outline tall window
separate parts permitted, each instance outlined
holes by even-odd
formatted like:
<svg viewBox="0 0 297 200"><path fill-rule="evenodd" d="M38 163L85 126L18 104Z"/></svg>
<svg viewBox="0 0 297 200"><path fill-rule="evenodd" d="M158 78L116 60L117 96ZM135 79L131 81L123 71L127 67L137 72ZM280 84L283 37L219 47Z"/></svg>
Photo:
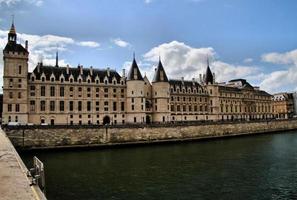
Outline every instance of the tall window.
<svg viewBox="0 0 297 200"><path fill-rule="evenodd" d="M53 96L51 97L55 96L55 88L56 87L52 86L50 88L50 96Z"/></svg>
<svg viewBox="0 0 297 200"><path fill-rule="evenodd" d="M22 66L20 65L18 69L20 75L21 73L22 75Z"/></svg>
<svg viewBox="0 0 297 200"><path fill-rule="evenodd" d="M69 111L73 111L73 101L69 101Z"/></svg>
<svg viewBox="0 0 297 200"><path fill-rule="evenodd" d="M91 111L91 101L88 101L87 104L87 111Z"/></svg>
<svg viewBox="0 0 297 200"><path fill-rule="evenodd" d="M121 102L121 111L124 111L125 109L125 102Z"/></svg>
<svg viewBox="0 0 297 200"><path fill-rule="evenodd" d="M18 104L15 105L15 110L16 112L20 112L20 105Z"/></svg>
<svg viewBox="0 0 297 200"><path fill-rule="evenodd" d="M117 102L113 102L113 111L116 111L117 109Z"/></svg>
<svg viewBox="0 0 297 200"><path fill-rule="evenodd" d="M64 87L60 87L60 96L63 97L64 97Z"/></svg>
<svg viewBox="0 0 297 200"><path fill-rule="evenodd" d="M60 101L60 111L64 111L64 101Z"/></svg>
<svg viewBox="0 0 297 200"><path fill-rule="evenodd" d="M32 100L30 102L30 111L33 112L35 111L35 102L36 101Z"/></svg>
<svg viewBox="0 0 297 200"><path fill-rule="evenodd" d="M55 101L50 101L50 111L55 111Z"/></svg>
<svg viewBox="0 0 297 200"><path fill-rule="evenodd" d="M41 96L45 96L45 86L41 86L40 95Z"/></svg>
<svg viewBox="0 0 297 200"><path fill-rule="evenodd" d="M78 111L82 111L82 101L78 101Z"/></svg>
<svg viewBox="0 0 297 200"><path fill-rule="evenodd" d="M8 104L8 112L11 112L12 110L12 104Z"/></svg>
<svg viewBox="0 0 297 200"><path fill-rule="evenodd" d="M45 111L45 101L40 101L40 111Z"/></svg>

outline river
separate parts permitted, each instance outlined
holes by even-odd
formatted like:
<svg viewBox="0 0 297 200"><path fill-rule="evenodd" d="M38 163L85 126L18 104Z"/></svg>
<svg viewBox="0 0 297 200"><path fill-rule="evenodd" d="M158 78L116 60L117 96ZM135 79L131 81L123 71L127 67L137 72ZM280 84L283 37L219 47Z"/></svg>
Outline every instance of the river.
<svg viewBox="0 0 297 200"><path fill-rule="evenodd" d="M106 199L117 200L121 199L130 200L147 200L158 199L162 200L205 199L297 199L297 132L290 132L286 133L261 135L254 136L191 142L187 143L138 146L132 146L123 148L66 150L52 151L40 151L20 152L21 156L29 169L32 165L32 157L35 155L44 162L46 173L46 195L49 200L71 200Z"/></svg>

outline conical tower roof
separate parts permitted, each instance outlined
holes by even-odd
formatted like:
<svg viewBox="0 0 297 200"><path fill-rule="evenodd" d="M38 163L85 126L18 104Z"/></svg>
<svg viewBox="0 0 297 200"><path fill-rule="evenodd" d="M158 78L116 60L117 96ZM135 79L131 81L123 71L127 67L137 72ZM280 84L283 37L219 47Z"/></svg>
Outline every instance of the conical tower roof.
<svg viewBox="0 0 297 200"><path fill-rule="evenodd" d="M155 71L154 77L152 82L168 82L168 79L163 66L161 61L159 58L159 62L156 70Z"/></svg>
<svg viewBox="0 0 297 200"><path fill-rule="evenodd" d="M213 76L213 75L210 69L209 65L209 61L207 58L207 67L205 77L205 84L210 84L208 83L213 84L214 83Z"/></svg>
<svg viewBox="0 0 297 200"><path fill-rule="evenodd" d="M134 57L133 60L130 70L128 74L127 80L129 81L130 80L142 80L143 82L143 78L140 71L136 61Z"/></svg>

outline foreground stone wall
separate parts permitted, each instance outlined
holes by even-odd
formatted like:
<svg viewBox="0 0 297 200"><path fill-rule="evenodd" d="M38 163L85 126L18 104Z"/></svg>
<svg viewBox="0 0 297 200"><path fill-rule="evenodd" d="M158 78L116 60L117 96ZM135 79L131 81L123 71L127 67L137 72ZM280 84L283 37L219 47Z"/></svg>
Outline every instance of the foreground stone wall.
<svg viewBox="0 0 297 200"><path fill-rule="evenodd" d="M5 128L6 133L16 147L33 148L54 148L61 147L84 146L109 145L118 144L141 143L159 142L183 140L191 140L205 138L220 137L233 136L247 134L253 134L280 131L292 130L297 129L297 120L283 120L281 121L251 122L246 122L242 123L238 122L234 123L215 124L185 125L176 125L152 127L148 126L138 127L89 127L59 127L19 128Z"/></svg>

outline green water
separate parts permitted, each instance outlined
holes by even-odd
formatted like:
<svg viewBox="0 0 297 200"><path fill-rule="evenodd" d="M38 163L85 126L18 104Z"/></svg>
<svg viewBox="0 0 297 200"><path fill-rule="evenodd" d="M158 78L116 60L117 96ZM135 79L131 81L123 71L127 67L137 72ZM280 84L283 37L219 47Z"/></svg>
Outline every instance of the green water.
<svg viewBox="0 0 297 200"><path fill-rule="evenodd" d="M37 155L45 164L46 170L46 194L49 200L102 199L125 199L130 200L139 199L143 200L160 199L180 200L187 199L297 199L297 132L264 135L188 143L111 149L53 151L40 151L21 153L24 162L29 168L33 156Z"/></svg>

